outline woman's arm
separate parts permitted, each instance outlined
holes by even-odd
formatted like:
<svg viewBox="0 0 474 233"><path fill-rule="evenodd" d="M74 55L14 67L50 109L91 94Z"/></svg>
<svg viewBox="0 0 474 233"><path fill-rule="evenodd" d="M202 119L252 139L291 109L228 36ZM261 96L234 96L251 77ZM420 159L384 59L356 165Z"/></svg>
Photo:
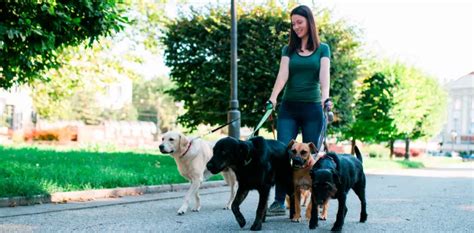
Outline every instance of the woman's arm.
<svg viewBox="0 0 474 233"><path fill-rule="evenodd" d="M319 77L320 77L321 93L322 97L321 102L323 105L327 99L329 98L330 80L330 59L327 57L322 57L320 61L320 73Z"/></svg>
<svg viewBox="0 0 474 233"><path fill-rule="evenodd" d="M287 56L282 56L280 63L280 66L278 74L274 85L270 99L269 99L272 103L275 108L277 103L277 98L279 94L285 85L288 79L289 73L289 57Z"/></svg>

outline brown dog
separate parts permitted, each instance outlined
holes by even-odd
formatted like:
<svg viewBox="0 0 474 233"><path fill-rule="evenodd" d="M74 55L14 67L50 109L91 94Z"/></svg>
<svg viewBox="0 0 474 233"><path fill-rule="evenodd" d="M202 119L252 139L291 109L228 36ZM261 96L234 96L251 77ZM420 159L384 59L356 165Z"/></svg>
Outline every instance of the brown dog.
<svg viewBox="0 0 474 233"><path fill-rule="evenodd" d="M300 199L302 195L302 190L306 190L311 193L312 182L310 176L310 172L313 166L319 158L319 157L314 158L312 154L316 153L317 150L315 145L312 143L299 143L293 140L288 144L288 149L290 153L292 162L293 172L294 195L295 201L295 214L291 221L296 222L301 222L301 210L300 206L301 201ZM328 202L325 202L322 209L321 220L326 220L328 207ZM312 202L309 202L306 209L306 213L305 217L309 220L311 217Z"/></svg>

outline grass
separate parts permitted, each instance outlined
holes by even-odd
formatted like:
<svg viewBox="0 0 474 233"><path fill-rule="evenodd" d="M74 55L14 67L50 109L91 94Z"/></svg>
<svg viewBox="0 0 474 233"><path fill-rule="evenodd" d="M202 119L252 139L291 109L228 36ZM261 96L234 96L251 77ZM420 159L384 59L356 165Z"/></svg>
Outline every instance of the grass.
<svg viewBox="0 0 474 233"><path fill-rule="evenodd" d="M0 197L24 196L28 197L40 194L50 194L56 192L62 192L95 189L138 186L143 185L155 185L187 182L178 172L174 161L172 157L160 154L155 150L124 151L119 148L109 145L91 145L78 149L73 149L65 147L39 146L25 146L4 147L0 146ZM391 160L386 157L371 158L364 156L364 169L396 169L434 167L440 166L450 163L456 163L460 161L452 158L432 157L413 158L409 161L397 158ZM212 176L211 180L221 180L222 176Z"/></svg>
<svg viewBox="0 0 474 233"><path fill-rule="evenodd" d="M364 157L364 162L363 160L364 168L367 169L395 169L416 168L424 168L425 166L423 162L417 161L407 161L403 159L396 159L392 160L384 158L374 158Z"/></svg>
<svg viewBox="0 0 474 233"><path fill-rule="evenodd" d="M179 175L174 161L171 157L158 154L126 152L104 152L81 150L58 151L46 148L10 147L0 147L0 197L29 196L59 192L122 187L145 185L154 185L187 182ZM211 178L211 180L222 179L220 175Z"/></svg>

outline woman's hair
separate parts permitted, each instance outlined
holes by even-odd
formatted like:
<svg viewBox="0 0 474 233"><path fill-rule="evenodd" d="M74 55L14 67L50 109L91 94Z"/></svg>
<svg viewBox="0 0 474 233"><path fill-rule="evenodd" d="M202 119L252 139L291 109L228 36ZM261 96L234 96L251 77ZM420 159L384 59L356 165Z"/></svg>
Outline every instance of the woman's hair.
<svg viewBox="0 0 474 233"><path fill-rule="evenodd" d="M304 5L300 5L292 10L290 16L290 20L292 15L299 15L306 18L307 22L308 30L308 41L305 49L312 51L318 49L320 42L318 31L312 12L310 8ZM288 50L288 54L291 54L296 51L301 49L301 39L297 35L293 29L293 26L290 27L290 32Z"/></svg>

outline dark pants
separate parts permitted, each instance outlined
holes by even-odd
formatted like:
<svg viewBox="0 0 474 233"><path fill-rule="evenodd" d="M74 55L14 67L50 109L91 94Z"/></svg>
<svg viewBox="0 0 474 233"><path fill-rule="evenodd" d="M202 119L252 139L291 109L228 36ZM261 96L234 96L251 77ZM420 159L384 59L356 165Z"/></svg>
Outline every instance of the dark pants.
<svg viewBox="0 0 474 233"><path fill-rule="evenodd" d="M277 139L287 145L291 140L296 138L300 130L301 130L303 142L306 143L312 142L316 145L322 129L323 123L323 115L321 103L283 101L279 109L277 125ZM275 190L275 200L284 206L284 199L285 201L286 191L283 187L276 185Z"/></svg>

